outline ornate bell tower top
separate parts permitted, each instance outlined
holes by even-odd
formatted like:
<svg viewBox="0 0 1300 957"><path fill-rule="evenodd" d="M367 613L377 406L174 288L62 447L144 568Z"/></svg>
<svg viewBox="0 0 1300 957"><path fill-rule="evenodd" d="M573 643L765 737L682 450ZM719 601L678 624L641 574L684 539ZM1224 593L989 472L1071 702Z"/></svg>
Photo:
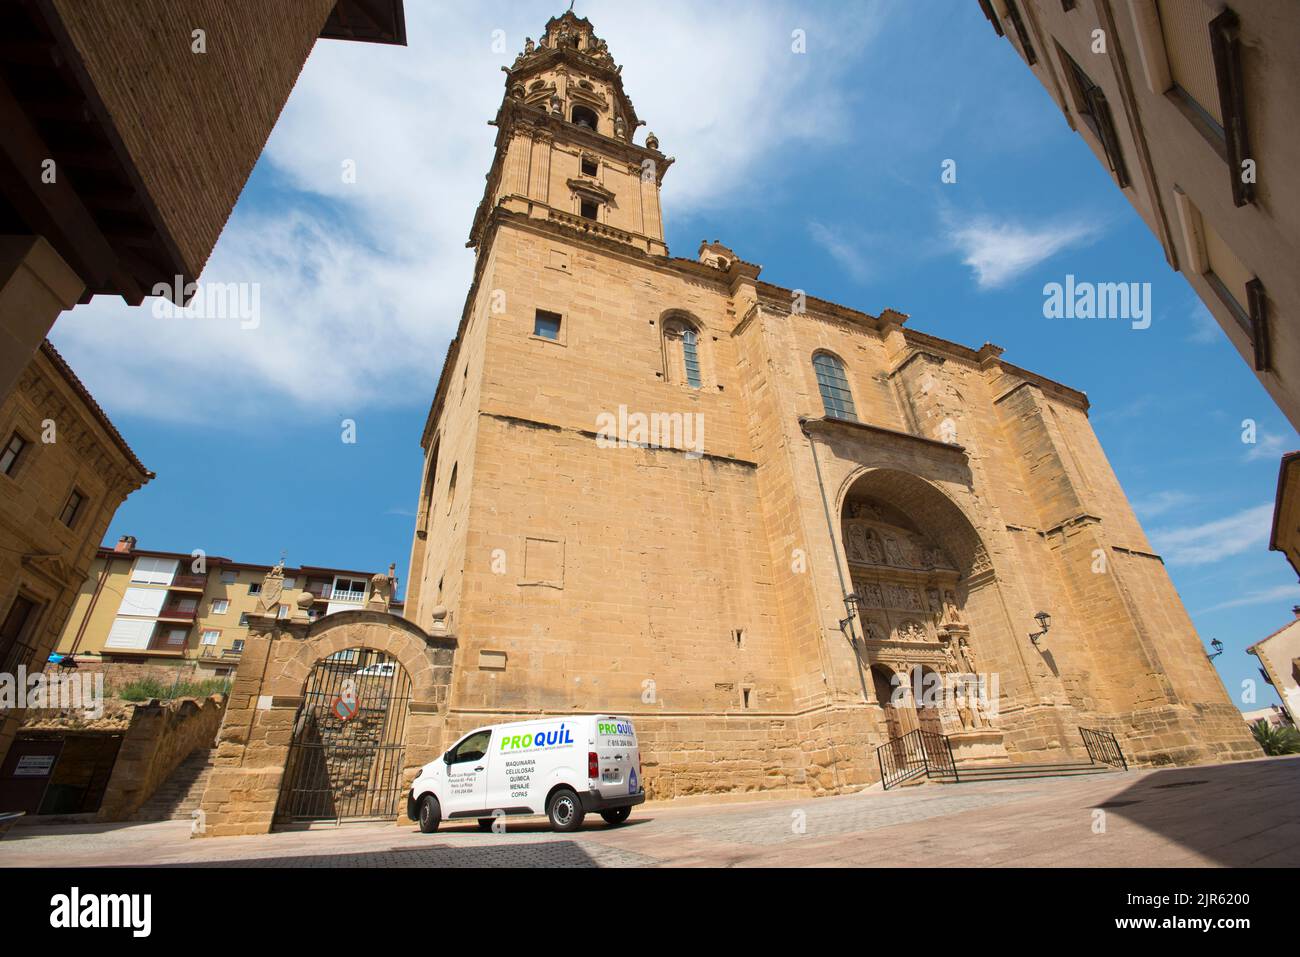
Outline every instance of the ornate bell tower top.
<svg viewBox="0 0 1300 957"><path fill-rule="evenodd" d="M497 126L496 157L487 177L487 189L474 220L468 246L482 248L486 232L502 213L518 213L607 240L628 243L655 255L666 255L659 201L659 184L673 160L659 151L657 138L650 134L644 147L632 143L635 130L643 124L623 88L622 70L588 20L569 11L550 20L537 43L527 37L523 51L506 68L505 96L493 125Z"/></svg>
<svg viewBox="0 0 1300 957"><path fill-rule="evenodd" d="M629 142L640 122L622 86L621 69L610 53L606 42L595 34L589 21L570 11L547 22L545 33L535 45L530 37L509 71L509 96L593 129L606 136Z"/></svg>

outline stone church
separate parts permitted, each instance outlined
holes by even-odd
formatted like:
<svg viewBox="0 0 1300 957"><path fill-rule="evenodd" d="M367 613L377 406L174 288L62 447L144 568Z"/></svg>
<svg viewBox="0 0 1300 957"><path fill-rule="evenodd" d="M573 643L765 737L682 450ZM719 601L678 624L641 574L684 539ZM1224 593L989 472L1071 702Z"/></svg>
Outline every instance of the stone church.
<svg viewBox="0 0 1300 957"><path fill-rule="evenodd" d="M445 627L459 642L449 696L449 733L521 715L596 710L632 714L642 740L646 782L657 797L718 790L795 789L823 793L877 778L875 747L917 726L953 734L960 756L1036 762L1081 754L1080 727L1113 732L1131 763L1190 763L1258 755L1157 555L1153 552L1090 425L1085 394L1009 363L992 343L975 350L910 329L902 312L865 313L762 281L760 268L719 242L703 242L695 259L672 258L665 244L659 189L672 164L652 132L637 146L638 116L611 53L586 20L563 14L508 67L493 159L469 238L477 263L459 329L448 353L421 442L426 453L405 613L419 627ZM996 695L973 708L914 701L917 674L978 673ZM647 433L610 443L601 420L696 425L688 444Z"/></svg>
<svg viewBox="0 0 1300 957"><path fill-rule="evenodd" d="M760 268L719 242L703 242L695 259L671 258L664 240L659 188L672 163L651 132L637 145L639 119L611 53L586 20L566 12L509 66L485 194L470 229L476 270L421 439L425 457L403 618L392 613L393 577L376 576L365 609L309 618L310 594L286 617L281 572L268 575L233 686L203 807L204 835L241 834L321 820L397 818L416 770L475 727L539 714L612 713L633 717L652 799L713 792L835 793L878 781L898 739L942 735L962 767L1086 760L1083 733L1113 735L1130 764L1184 764L1259 756L1090 427L1084 394L1007 362L991 343L975 350L907 328L907 316L890 308L871 315L762 281Z"/></svg>

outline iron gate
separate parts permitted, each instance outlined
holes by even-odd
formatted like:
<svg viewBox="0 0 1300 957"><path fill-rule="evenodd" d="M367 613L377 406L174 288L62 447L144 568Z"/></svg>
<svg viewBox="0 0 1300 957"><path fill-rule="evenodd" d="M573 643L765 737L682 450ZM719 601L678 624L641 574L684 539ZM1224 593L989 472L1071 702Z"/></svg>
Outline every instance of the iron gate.
<svg viewBox="0 0 1300 957"><path fill-rule="evenodd" d="M403 795L402 784L405 727L410 701L410 678L392 656L370 648L345 649L317 662L308 680L305 697L297 713L276 814L278 824L396 818Z"/></svg>

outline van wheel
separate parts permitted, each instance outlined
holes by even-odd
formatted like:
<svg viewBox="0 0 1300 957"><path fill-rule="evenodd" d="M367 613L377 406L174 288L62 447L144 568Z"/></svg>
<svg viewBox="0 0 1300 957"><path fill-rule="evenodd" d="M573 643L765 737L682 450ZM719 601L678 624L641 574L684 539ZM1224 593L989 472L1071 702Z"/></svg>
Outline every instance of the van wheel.
<svg viewBox="0 0 1300 957"><path fill-rule="evenodd" d="M477 821L478 828L482 831L491 831L494 822L494 818L479 818Z"/></svg>
<svg viewBox="0 0 1300 957"><path fill-rule="evenodd" d="M421 799L418 812L418 823L422 833L432 833L437 831L441 818L441 812L439 802L433 794L426 794Z"/></svg>
<svg viewBox="0 0 1300 957"><path fill-rule="evenodd" d="M602 817L606 823L612 826L618 826L625 822L630 816L631 806L611 809L600 812Z"/></svg>
<svg viewBox="0 0 1300 957"><path fill-rule="evenodd" d="M578 830L581 826L585 815L576 793L568 788L561 788L553 794L548 804L547 813L552 829L558 832L569 832Z"/></svg>

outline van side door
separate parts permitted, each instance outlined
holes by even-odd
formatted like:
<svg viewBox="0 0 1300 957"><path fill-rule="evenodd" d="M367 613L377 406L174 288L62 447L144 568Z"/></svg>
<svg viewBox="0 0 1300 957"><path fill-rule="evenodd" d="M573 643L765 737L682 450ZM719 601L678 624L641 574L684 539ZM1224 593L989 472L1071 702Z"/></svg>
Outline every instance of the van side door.
<svg viewBox="0 0 1300 957"><path fill-rule="evenodd" d="M488 752L492 737L492 730L486 729L471 733L449 752L450 762L447 768L448 788L448 799L444 804L443 812L446 817L474 816L486 808L486 793L488 774Z"/></svg>

